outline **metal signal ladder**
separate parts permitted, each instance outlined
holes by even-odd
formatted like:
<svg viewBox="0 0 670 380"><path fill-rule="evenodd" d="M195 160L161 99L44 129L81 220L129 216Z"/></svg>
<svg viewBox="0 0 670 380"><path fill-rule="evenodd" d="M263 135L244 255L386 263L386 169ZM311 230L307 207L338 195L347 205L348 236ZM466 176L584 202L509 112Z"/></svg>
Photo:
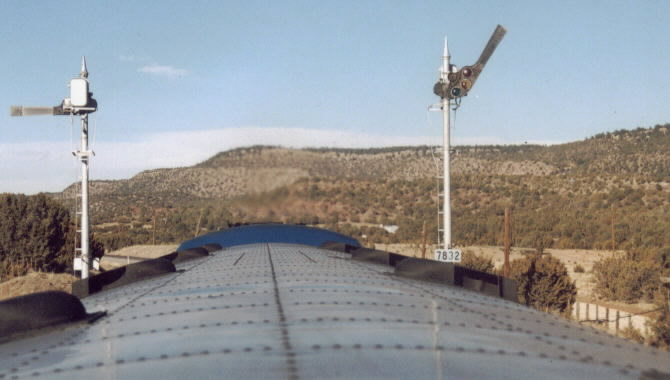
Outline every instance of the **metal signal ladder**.
<svg viewBox="0 0 670 380"><path fill-rule="evenodd" d="M75 227L74 242L74 260L76 263L77 258L81 259L82 248L81 245L81 238L80 238L82 226L81 225L81 217L82 213L81 206L81 176L77 182L75 186L75 191L74 220Z"/></svg>
<svg viewBox="0 0 670 380"><path fill-rule="evenodd" d="M443 224L444 196L445 195L443 187L443 162L442 153L443 147L434 147L431 151L435 168L435 173L437 196L436 208L437 226L437 249L446 249L443 242L444 230Z"/></svg>

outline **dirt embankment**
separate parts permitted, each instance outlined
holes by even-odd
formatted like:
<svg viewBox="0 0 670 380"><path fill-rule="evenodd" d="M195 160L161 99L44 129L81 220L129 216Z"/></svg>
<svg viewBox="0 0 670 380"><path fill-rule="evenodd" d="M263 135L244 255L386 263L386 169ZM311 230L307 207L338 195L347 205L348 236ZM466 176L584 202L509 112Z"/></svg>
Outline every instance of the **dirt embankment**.
<svg viewBox="0 0 670 380"><path fill-rule="evenodd" d="M128 264L133 263L147 259L152 259L174 252L178 248L178 244L167 244L163 245L138 245L126 247L112 252L106 253L101 260L101 267L107 270L114 269Z"/></svg>
<svg viewBox="0 0 670 380"><path fill-rule="evenodd" d="M71 284L79 278L70 274L64 273L55 273L31 272L23 276L17 277L0 283L0 300L7 299L23 295L39 292L56 290L71 293ZM112 252L107 255L116 256L126 256L149 259L158 257L173 252L177 249L178 245L174 244L168 245L140 245L128 247ZM111 269L126 264L124 263L105 266L105 259L103 255L102 264L104 268Z"/></svg>
<svg viewBox="0 0 670 380"><path fill-rule="evenodd" d="M143 258L147 259L156 258L170 253L176 251L179 245L177 244L166 244L162 245L136 245L127 247L114 251L105 254L109 256L126 256ZM104 261L104 255L103 257L103 263Z"/></svg>
<svg viewBox="0 0 670 380"><path fill-rule="evenodd" d="M31 272L26 275L14 278L4 282L0 283L0 300L7 299L23 295L39 292L57 290L71 293L71 283L78 279L70 274L62 273Z"/></svg>

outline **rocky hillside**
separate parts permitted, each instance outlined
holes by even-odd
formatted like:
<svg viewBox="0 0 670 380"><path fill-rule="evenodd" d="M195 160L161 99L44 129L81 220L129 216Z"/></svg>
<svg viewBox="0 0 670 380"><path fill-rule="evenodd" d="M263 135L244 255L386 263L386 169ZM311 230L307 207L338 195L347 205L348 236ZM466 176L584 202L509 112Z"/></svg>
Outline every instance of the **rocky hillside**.
<svg viewBox="0 0 670 380"><path fill-rule="evenodd" d="M108 181L92 181L91 194L103 196L125 195L144 196L169 193L171 197L227 198L270 191L296 182L300 178L314 177L327 178L346 178L358 180L400 180L411 181L423 178L434 178L437 174L441 159L441 149L430 147L405 147L363 150L301 150L276 147L250 147L220 153L206 161L192 167L149 170L142 172L128 180ZM505 160L497 160L504 148L493 147L487 148L456 147L452 167L455 174L542 175L549 175L557 172L557 168L540 160L519 159L525 152L540 149L540 147L530 147L518 150ZM64 198L73 198L77 191L76 183L63 192Z"/></svg>
<svg viewBox="0 0 670 380"><path fill-rule="evenodd" d="M94 220L99 232L140 236L133 243L145 243L149 238L156 239L153 225L170 233L157 239L167 241L189 236L199 227L203 232L219 228L230 222L269 220L313 223L326 221L333 229L347 222L353 234L361 233L365 225L373 226L383 222L406 225L392 239L413 240L425 221L430 232L436 228L436 177L439 171L441 151L430 146L368 149L288 149L279 147L257 146L222 152L192 167L144 171L127 180L93 182L91 188ZM531 245L540 243L563 248L604 247L611 238L609 223L613 210L628 216L621 226L621 243L666 244L658 237L658 221L670 207L670 124L652 128L604 133L582 141L552 146L525 145L507 146L461 146L453 149L452 160L455 235L470 243L496 243L499 238L498 214L503 207L516 207L518 238ZM72 203L75 192L71 186L59 198Z"/></svg>
<svg viewBox="0 0 670 380"><path fill-rule="evenodd" d="M92 181L92 194L147 196L158 193L201 198L232 198L240 195L266 192L295 182L304 177L347 178L362 180L375 180L379 179L412 181L421 178L433 178L437 172L441 148L425 147L403 147L376 149L292 149L259 146L222 152L193 167L147 170L127 180L111 181ZM583 141L552 146L464 146L453 148L452 166L454 175L550 176L557 175L606 177L616 175L663 182L670 174L670 145L669 126L657 126L656 128L601 134ZM63 191L66 199L74 195L74 186Z"/></svg>

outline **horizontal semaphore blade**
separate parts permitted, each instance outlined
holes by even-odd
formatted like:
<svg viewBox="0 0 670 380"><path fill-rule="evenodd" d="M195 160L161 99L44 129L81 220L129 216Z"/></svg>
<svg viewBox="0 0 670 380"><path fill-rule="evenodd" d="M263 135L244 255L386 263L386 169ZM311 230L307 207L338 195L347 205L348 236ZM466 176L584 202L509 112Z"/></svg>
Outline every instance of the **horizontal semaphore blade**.
<svg viewBox="0 0 670 380"><path fill-rule="evenodd" d="M55 109L59 107L46 107L14 106L10 106L10 116L22 116L45 115L56 115L57 113Z"/></svg>

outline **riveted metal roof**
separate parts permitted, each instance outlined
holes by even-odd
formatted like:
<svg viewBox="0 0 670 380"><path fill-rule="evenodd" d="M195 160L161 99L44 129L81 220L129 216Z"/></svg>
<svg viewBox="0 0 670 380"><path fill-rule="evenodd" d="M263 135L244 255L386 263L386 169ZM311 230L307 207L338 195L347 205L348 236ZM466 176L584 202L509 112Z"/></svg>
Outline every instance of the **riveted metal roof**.
<svg viewBox="0 0 670 380"><path fill-rule="evenodd" d="M503 299L479 294L465 289L396 276L390 266L351 260L350 254L293 244L252 244L216 251L205 257L176 264L177 271L97 293L83 299L87 312L107 311L107 315L90 324L80 323L0 345L0 378L291 378L456 378L561 378L637 378L650 368L670 373L670 356L665 352L638 345Z"/></svg>

